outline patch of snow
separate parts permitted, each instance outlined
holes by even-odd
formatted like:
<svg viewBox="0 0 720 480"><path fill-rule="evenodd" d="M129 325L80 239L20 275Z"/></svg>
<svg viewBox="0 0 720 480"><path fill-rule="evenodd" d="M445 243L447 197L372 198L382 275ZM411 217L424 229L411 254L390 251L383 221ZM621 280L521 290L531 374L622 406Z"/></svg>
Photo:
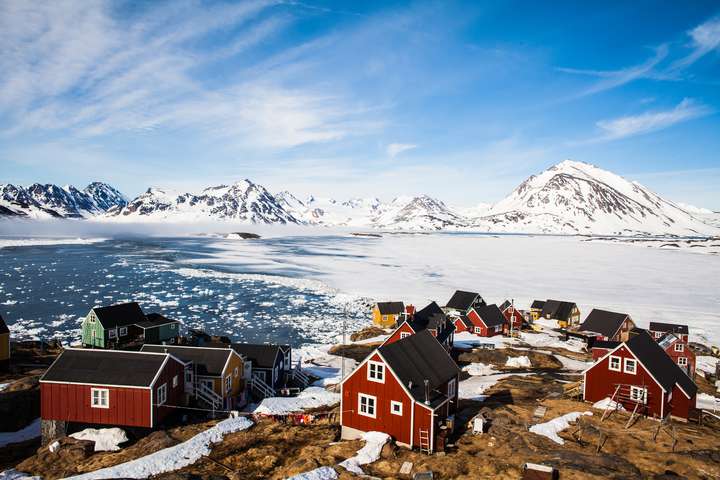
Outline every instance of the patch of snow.
<svg viewBox="0 0 720 480"><path fill-rule="evenodd" d="M89 440L95 442L94 451L115 451L120 450L119 444L126 442L128 439L124 431L119 428L114 428L98 429L89 428L69 435L70 437L81 440Z"/></svg>
<svg viewBox="0 0 720 480"><path fill-rule="evenodd" d="M339 477L337 473L332 467L324 466L289 478L288 480L335 480Z"/></svg>
<svg viewBox="0 0 720 480"><path fill-rule="evenodd" d="M716 357L704 355L696 357L696 370L712 374L715 374L716 370L716 365L720 360Z"/></svg>
<svg viewBox="0 0 720 480"><path fill-rule="evenodd" d="M254 413L267 415L292 413L320 407L334 405L340 402L340 394L328 391L323 388L311 386L302 391L297 397L267 397L262 400L259 405L255 408Z"/></svg>
<svg viewBox="0 0 720 480"><path fill-rule="evenodd" d="M562 445L565 441L557 434L561 431L569 427L571 422L575 421L582 416L593 416L592 412L587 411L585 412L571 412L544 423L534 425L530 427L529 431L536 434L544 436L557 443Z"/></svg>
<svg viewBox="0 0 720 480"><path fill-rule="evenodd" d="M606 398L594 403L592 407L596 409L603 410L609 409L613 410L616 409L624 411L624 407L620 404L614 401L611 398L607 397Z"/></svg>
<svg viewBox="0 0 720 480"><path fill-rule="evenodd" d="M357 452L355 456L345 460L338 465L353 473L360 475L365 475L360 467L377 461L380 457L383 446L390 440L390 436L385 433L374 431L363 433L362 439L367 443Z"/></svg>
<svg viewBox="0 0 720 480"><path fill-rule="evenodd" d="M345 366L345 374L347 375L353 371L358 363L354 360L349 358L345 358L327 353L332 345L307 345L293 350L293 358L300 359L303 371L321 379L315 382L314 386L323 386L335 385L341 381L343 362Z"/></svg>
<svg viewBox="0 0 720 480"><path fill-rule="evenodd" d="M212 445L221 441L225 435L247 429L254 423L244 417L224 419L211 428L200 433L182 443L134 460L114 466L75 476L68 478L80 480L120 478L128 478L139 479L177 470L193 464L203 456L210 454Z"/></svg>
<svg viewBox="0 0 720 480"><path fill-rule="evenodd" d="M696 401L696 408L706 410L717 412L720 411L720 398L715 397L711 395L704 393L698 393Z"/></svg>
<svg viewBox="0 0 720 480"><path fill-rule="evenodd" d="M460 382L458 392L459 398L464 399L482 401L488 397L483 393L503 379L512 376L524 376L531 375L531 373L504 373L502 374L474 376Z"/></svg>
<svg viewBox="0 0 720 480"><path fill-rule="evenodd" d="M466 372L472 376L485 376L500 373L490 365L482 363L472 363L462 368L462 370Z"/></svg>
<svg viewBox="0 0 720 480"><path fill-rule="evenodd" d="M594 362L587 362L574 359L562 355L556 354L552 355L559 360L562 364L564 370L575 371L582 371L588 368L594 364Z"/></svg>
<svg viewBox="0 0 720 480"><path fill-rule="evenodd" d="M41 433L40 429L41 419L37 418L30 424L24 428L15 432L0 432L0 448L4 447L11 444L18 443L40 437Z"/></svg>
<svg viewBox="0 0 720 480"><path fill-rule="evenodd" d="M527 356L520 356L518 357L511 357L507 359L505 366L515 368L529 368L533 366L530 360Z"/></svg>
<svg viewBox="0 0 720 480"><path fill-rule="evenodd" d="M0 472L0 480L43 480L38 476L34 476L12 469Z"/></svg>

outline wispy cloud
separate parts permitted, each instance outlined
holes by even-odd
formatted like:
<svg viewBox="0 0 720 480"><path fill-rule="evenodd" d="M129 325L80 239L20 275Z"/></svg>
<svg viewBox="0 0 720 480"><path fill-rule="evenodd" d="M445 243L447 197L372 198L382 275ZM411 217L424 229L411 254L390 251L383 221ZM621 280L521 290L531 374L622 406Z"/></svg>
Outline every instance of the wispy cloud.
<svg viewBox="0 0 720 480"><path fill-rule="evenodd" d="M281 34L294 21L288 13L277 11L275 2L256 0L234 4L207 6L189 2L172 9L155 7L131 22L121 17L105 2L24 2L12 1L0 2L0 116L7 119L3 133L7 136L40 131L67 132L80 137L96 137L114 133L187 129L256 148L287 148L309 143L335 140L362 131L360 118L367 110L326 88L320 90L312 85L288 84L265 69L252 71L255 64L248 60L241 76L232 71L209 79L205 72L221 68L225 60L236 59L246 51Z"/></svg>
<svg viewBox="0 0 720 480"><path fill-rule="evenodd" d="M413 144L391 143L386 148L386 153L390 158L394 158L398 155L404 152L417 148L417 145Z"/></svg>
<svg viewBox="0 0 720 480"><path fill-rule="evenodd" d="M685 98L679 104L670 110L646 112L641 114L598 121L596 125L603 132L596 140L614 140L648 133L664 129L680 123L712 113L710 108L691 99Z"/></svg>
<svg viewBox="0 0 720 480"><path fill-rule="evenodd" d="M693 50L690 54L673 63L670 70L676 70L683 69L691 65L710 52L720 49L720 16L716 16L697 26L688 32L692 42L690 46Z"/></svg>

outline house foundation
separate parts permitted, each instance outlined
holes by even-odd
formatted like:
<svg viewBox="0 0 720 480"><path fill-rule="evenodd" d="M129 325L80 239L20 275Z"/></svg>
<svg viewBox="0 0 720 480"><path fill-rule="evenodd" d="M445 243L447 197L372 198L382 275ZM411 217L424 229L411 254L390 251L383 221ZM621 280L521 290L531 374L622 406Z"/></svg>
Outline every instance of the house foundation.
<svg viewBox="0 0 720 480"><path fill-rule="evenodd" d="M69 422L57 420L47 420L43 419L41 422L41 445L45 446L58 439L66 436L68 423Z"/></svg>

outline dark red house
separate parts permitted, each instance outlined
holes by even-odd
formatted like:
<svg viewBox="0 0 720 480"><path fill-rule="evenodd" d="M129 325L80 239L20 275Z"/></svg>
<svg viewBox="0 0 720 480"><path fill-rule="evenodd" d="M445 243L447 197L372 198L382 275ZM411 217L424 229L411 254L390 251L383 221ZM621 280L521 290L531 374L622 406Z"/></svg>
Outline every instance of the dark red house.
<svg viewBox="0 0 720 480"><path fill-rule="evenodd" d="M689 343L689 330L687 325L656 322L650 322L648 330L653 338L657 340L661 338L668 333L674 333L682 342Z"/></svg>
<svg viewBox="0 0 720 480"><path fill-rule="evenodd" d="M396 342L383 345L365 359L341 384L341 422L343 439L358 439L364 432L377 431L388 433L400 445L411 448L418 447L424 450L434 451L444 434L453 428L452 419L457 407L457 396L459 376L459 369L446 351L428 331L424 330Z"/></svg>
<svg viewBox="0 0 720 480"><path fill-rule="evenodd" d="M586 401L596 402L608 397L622 404L626 410L653 417L664 418L668 415L687 420L696 403L697 386L690 378L644 330L609 351L592 366L583 373L583 396Z"/></svg>
<svg viewBox="0 0 720 480"><path fill-rule="evenodd" d="M672 358L674 362L692 378L695 378L696 364L696 357L695 353L686 342L682 341L676 334L669 333L657 340L658 345Z"/></svg>
<svg viewBox="0 0 720 480"><path fill-rule="evenodd" d="M473 324L473 333L479 336L485 337L489 337L501 334L506 321L505 318L496 304L471 308L467 316Z"/></svg>
<svg viewBox="0 0 720 480"><path fill-rule="evenodd" d="M592 343L591 350L593 361L597 361L604 356L610 351L614 349L619 346L622 342L612 341L607 341L597 340Z"/></svg>
<svg viewBox="0 0 720 480"><path fill-rule="evenodd" d="M405 320L386 340L382 345L390 344L419 332L427 330L438 342L444 346L446 350L451 350L453 343L453 336L456 328L451 317L448 317L435 301L416 312L410 317Z"/></svg>
<svg viewBox="0 0 720 480"><path fill-rule="evenodd" d="M40 379L41 405L41 419L47 420L119 426L154 428L173 410L162 405L180 405L183 398L184 384L183 363L169 354L104 350L67 349L63 351Z"/></svg>
<svg viewBox="0 0 720 480"><path fill-rule="evenodd" d="M499 307L505 319L505 324L503 330L505 333L509 333L511 331L520 331L522 327L524 319L523 313L519 310L512 304L510 302L506 301Z"/></svg>
<svg viewBox="0 0 720 480"><path fill-rule="evenodd" d="M588 315L584 322L578 327L578 331L583 332L589 337L594 336L597 340L622 342L630 339L630 332L636 327L629 314L608 311L599 309L593 309Z"/></svg>
<svg viewBox="0 0 720 480"><path fill-rule="evenodd" d="M470 319L465 315L455 316L451 317L453 322L455 326L455 333L463 332L467 331L472 332L474 331L474 325Z"/></svg>

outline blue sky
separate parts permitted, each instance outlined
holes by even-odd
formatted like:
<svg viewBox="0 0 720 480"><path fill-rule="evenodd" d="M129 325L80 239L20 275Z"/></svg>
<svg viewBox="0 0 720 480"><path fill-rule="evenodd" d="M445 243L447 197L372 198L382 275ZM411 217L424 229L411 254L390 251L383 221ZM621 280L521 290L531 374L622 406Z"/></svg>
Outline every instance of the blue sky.
<svg viewBox="0 0 720 480"><path fill-rule="evenodd" d="M275 190L335 197L431 194L458 206L500 200L524 178L566 158L590 162L640 182L671 199L720 210L720 7L717 2L599 2L319 2L29 2L8 0L0 6L0 182L84 184L94 180L108 181L132 197L152 185L188 190L248 178Z"/></svg>

